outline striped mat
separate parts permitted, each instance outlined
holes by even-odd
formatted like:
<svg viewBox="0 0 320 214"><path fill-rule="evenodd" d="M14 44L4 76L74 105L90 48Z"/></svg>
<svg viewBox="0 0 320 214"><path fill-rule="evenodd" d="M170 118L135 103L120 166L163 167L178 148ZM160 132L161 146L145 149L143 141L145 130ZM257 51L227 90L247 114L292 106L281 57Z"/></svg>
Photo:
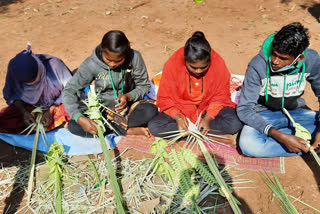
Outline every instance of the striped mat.
<svg viewBox="0 0 320 214"><path fill-rule="evenodd" d="M283 157L261 158L257 158L249 157L242 155L239 150L226 145L222 145L218 143L210 142L211 143L206 143L208 151L215 156L218 163L229 166L233 166L237 169L245 169L255 171L262 171L264 170L268 172L272 171L276 173L285 173L284 159ZM127 149L133 149L141 152L150 153L149 148L156 138L147 138L143 136L136 136L132 135L130 136L123 136L116 146L120 151ZM200 160L204 158L199 148L196 146L193 150L195 154L197 154ZM182 145L186 142L180 140L179 144Z"/></svg>

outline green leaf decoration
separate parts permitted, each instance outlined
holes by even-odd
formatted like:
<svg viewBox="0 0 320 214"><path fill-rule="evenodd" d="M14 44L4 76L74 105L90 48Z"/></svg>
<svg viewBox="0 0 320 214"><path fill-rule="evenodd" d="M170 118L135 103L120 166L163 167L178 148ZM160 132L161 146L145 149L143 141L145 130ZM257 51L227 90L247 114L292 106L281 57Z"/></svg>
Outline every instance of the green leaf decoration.
<svg viewBox="0 0 320 214"><path fill-rule="evenodd" d="M123 205L123 200L119 185L118 183L116 174L112 164L112 160L110 152L108 148L104 137L105 127L103 124L104 119L102 114L99 110L104 107L99 103L98 95L96 98L89 90L88 95L88 99L83 102L87 105L88 109L85 113L91 119L97 123L98 125L97 130L98 128L98 134L105 159L106 167L108 171L108 175L112 188L116 202L117 213L120 214L124 214L125 212Z"/></svg>

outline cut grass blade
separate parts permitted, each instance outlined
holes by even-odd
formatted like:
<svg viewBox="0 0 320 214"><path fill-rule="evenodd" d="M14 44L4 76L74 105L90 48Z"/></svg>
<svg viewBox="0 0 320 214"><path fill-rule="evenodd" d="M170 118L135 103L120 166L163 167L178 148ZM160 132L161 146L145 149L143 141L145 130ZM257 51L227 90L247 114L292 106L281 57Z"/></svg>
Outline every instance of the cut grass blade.
<svg viewBox="0 0 320 214"><path fill-rule="evenodd" d="M232 209L235 214L241 214L241 211L235 198L232 194L228 186L223 178L220 173L215 162L202 141L198 139L198 143L203 154L210 169L212 173L215 177L222 191L229 202Z"/></svg>
<svg viewBox="0 0 320 214"><path fill-rule="evenodd" d="M32 194L33 189L33 185L35 166L36 156L38 143L39 137L40 132L45 143L46 136L45 138L45 130L42 124L41 123L42 115L43 117L42 109L41 107L37 107L30 113L36 116L36 123L29 126L28 126L30 129L28 133L29 134L33 131L36 126L36 132L32 149L32 153L30 165L29 174L28 184L27 193L28 197L27 198L27 205L29 205Z"/></svg>
<svg viewBox="0 0 320 214"><path fill-rule="evenodd" d="M33 186L34 172L35 168L35 164L37 149L38 142L40 129L39 126L38 126L36 130L36 134L35 136L33 145L32 150L32 155L30 164L29 173L28 185L27 194L28 195L27 199L27 203L28 205L30 204L30 200L32 195Z"/></svg>
<svg viewBox="0 0 320 214"><path fill-rule="evenodd" d="M108 126L110 130L114 131L119 137L120 135L121 134L117 132L117 131L107 119L103 117L104 118L102 118L105 123L106 125L107 123L107 127Z"/></svg>
<svg viewBox="0 0 320 214"><path fill-rule="evenodd" d="M207 133L209 134L206 135L210 136L224 139L229 139L229 138L219 135Z"/></svg>
<svg viewBox="0 0 320 214"><path fill-rule="evenodd" d="M274 194L276 195L277 199L277 204L282 213L294 214L298 214L299 213L293 205L289 199L288 196L299 202L312 209L315 211L320 212L320 210L317 209L298 199L290 195L286 194L286 193L279 180L273 171L272 174L273 179L265 172L263 173L259 173L261 177L265 183Z"/></svg>
<svg viewBox="0 0 320 214"><path fill-rule="evenodd" d="M88 99L84 101L88 108L85 114L87 114L91 120L95 121L98 125L97 124L98 135L101 145L102 150L105 158L105 165L108 171L108 175L113 191L116 202L117 213L121 214L125 213L123 205L123 200L119 185L117 179L115 171L112 164L112 160L110 152L107 146L106 141L104 137L105 128L103 124L104 118L100 110L102 106L99 101L98 97L94 96L90 90L88 93ZM114 130L112 126L108 122L108 126Z"/></svg>
<svg viewBox="0 0 320 214"><path fill-rule="evenodd" d="M89 156L88 154L88 161L94 173L96 182L98 185L101 181L100 180L100 178L98 174L97 170L90 157Z"/></svg>
<svg viewBox="0 0 320 214"><path fill-rule="evenodd" d="M102 104L100 104L102 108L103 108L108 111L118 116L122 117L123 116L109 108Z"/></svg>
<svg viewBox="0 0 320 214"><path fill-rule="evenodd" d="M35 129L36 125L36 124L33 123L31 124L26 128L22 131L19 133L22 134L26 131L29 130L26 135L28 135Z"/></svg>
<svg viewBox="0 0 320 214"><path fill-rule="evenodd" d="M107 147L105 139L103 135L104 131L99 125L98 130L98 134L101 144L102 149L105 157L106 166L108 170L109 180L111 183L114 194L116 201L117 212L120 214L125 214L123 203L122 195L120 189L115 172L114 167L113 169L112 161L109 149Z"/></svg>
<svg viewBox="0 0 320 214"><path fill-rule="evenodd" d="M277 198L277 204L282 213L297 214L299 213L296 209L292 204L279 181L275 174L272 171L273 180L265 171L264 175L263 173L259 173L261 177L265 183L276 196Z"/></svg>
<svg viewBox="0 0 320 214"><path fill-rule="evenodd" d="M312 209L319 213L320 213L320 210L317 209L304 202L293 196L289 195L288 196L299 202Z"/></svg>

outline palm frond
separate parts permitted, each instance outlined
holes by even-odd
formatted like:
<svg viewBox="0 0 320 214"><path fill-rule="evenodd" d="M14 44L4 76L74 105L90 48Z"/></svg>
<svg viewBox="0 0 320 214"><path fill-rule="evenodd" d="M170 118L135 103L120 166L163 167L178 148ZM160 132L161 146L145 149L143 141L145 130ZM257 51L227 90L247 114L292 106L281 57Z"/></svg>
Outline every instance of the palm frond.
<svg viewBox="0 0 320 214"><path fill-rule="evenodd" d="M46 162L50 169L49 177L52 182L47 186L49 187L54 185L55 193L55 209L57 214L61 214L62 212L62 185L63 169L65 165L63 161L63 157L64 149L63 145L59 144L55 141L50 147L47 156Z"/></svg>
<svg viewBox="0 0 320 214"><path fill-rule="evenodd" d="M265 171L264 175L263 173L260 173L261 178L262 178L265 183L274 194L276 195L277 199L277 204L282 213L298 214L299 213L296 209L292 204L279 181L275 174L272 171L273 180Z"/></svg>
<svg viewBox="0 0 320 214"><path fill-rule="evenodd" d="M105 128L103 124L104 118L100 110L102 107L98 98L98 95L97 97L92 94L90 90L88 93L88 99L83 102L87 105L88 109L88 110L84 113L88 115L90 119L94 120L98 125L97 127L98 131L98 136L101 143L101 147L105 158L106 167L108 171L108 175L113 191L115 197L116 203L117 212L120 214L124 214L125 213L123 205L123 200L119 185L118 183L116 174L112 164L112 160L111 155L104 137ZM110 123L108 125L112 127Z"/></svg>
<svg viewBox="0 0 320 214"><path fill-rule="evenodd" d="M27 194L28 195L27 200L27 204L29 205L32 194L34 179L35 164L37 148L39 136L39 127L37 127L33 145L32 150L32 155L30 164L29 173L28 185Z"/></svg>
<svg viewBox="0 0 320 214"><path fill-rule="evenodd" d="M198 118L196 123L192 123L189 118L186 118L188 128L188 132L180 132L180 134L176 134L174 138L169 141L169 143L174 143L176 142L187 134L191 137L187 137L187 141L185 147L186 148L193 148L195 142L199 146L201 151L204 156L207 163L211 172L214 176L216 178L217 182L220 187L220 191L226 198L229 202L230 205L233 210L234 213L238 214L242 213L238 205L240 202L232 195L231 188L225 181L219 171L218 168L216 161L212 158L212 156L207 149L203 141L207 142L214 141L209 138L201 133L198 127L199 127L201 117L201 113Z"/></svg>
<svg viewBox="0 0 320 214"><path fill-rule="evenodd" d="M122 117L122 115L116 112L102 104L100 104L102 108L103 108L108 111L118 116Z"/></svg>
<svg viewBox="0 0 320 214"><path fill-rule="evenodd" d="M36 127L36 132L32 149L32 153L29 171L29 175L27 193L27 204L29 205L32 194L34 179L35 164L36 158L37 149L39 138L39 136L40 132L45 143L46 136L45 131L45 130L42 124L41 123L42 115L43 117L42 109L41 107L37 107L30 113L36 116L36 123L34 124L28 125L30 126L26 127L30 129L28 133L29 135Z"/></svg>
<svg viewBox="0 0 320 214"><path fill-rule="evenodd" d="M289 113L284 107L283 109L284 113L285 113L293 124L293 126L295 129L295 136L302 138L304 140L305 140L307 146L308 146L310 153L311 153L318 164L320 167L320 159L316 152L314 150L312 146L311 148L310 141L312 138L312 137L309 131L300 124L295 122L294 120Z"/></svg>
<svg viewBox="0 0 320 214"><path fill-rule="evenodd" d="M301 203L310 208L319 213L320 213L320 210L317 209L304 202L293 196L289 195L288 196Z"/></svg>

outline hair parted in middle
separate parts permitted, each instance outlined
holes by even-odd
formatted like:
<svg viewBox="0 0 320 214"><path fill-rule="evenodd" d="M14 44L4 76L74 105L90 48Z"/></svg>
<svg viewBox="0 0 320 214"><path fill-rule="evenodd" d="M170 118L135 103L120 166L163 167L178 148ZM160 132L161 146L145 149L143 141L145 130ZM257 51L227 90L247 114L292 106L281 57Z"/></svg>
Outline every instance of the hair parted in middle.
<svg viewBox="0 0 320 214"><path fill-rule="evenodd" d="M101 47L101 51L109 50L109 51L121 54L121 55L125 56L125 60L122 67L128 69L132 69L132 65L133 51L131 50L130 43L123 31L117 30L112 30L110 31L109 31L104 35L100 45ZM135 88L135 83L132 77L131 72L124 72L124 93L128 93L129 92Z"/></svg>

